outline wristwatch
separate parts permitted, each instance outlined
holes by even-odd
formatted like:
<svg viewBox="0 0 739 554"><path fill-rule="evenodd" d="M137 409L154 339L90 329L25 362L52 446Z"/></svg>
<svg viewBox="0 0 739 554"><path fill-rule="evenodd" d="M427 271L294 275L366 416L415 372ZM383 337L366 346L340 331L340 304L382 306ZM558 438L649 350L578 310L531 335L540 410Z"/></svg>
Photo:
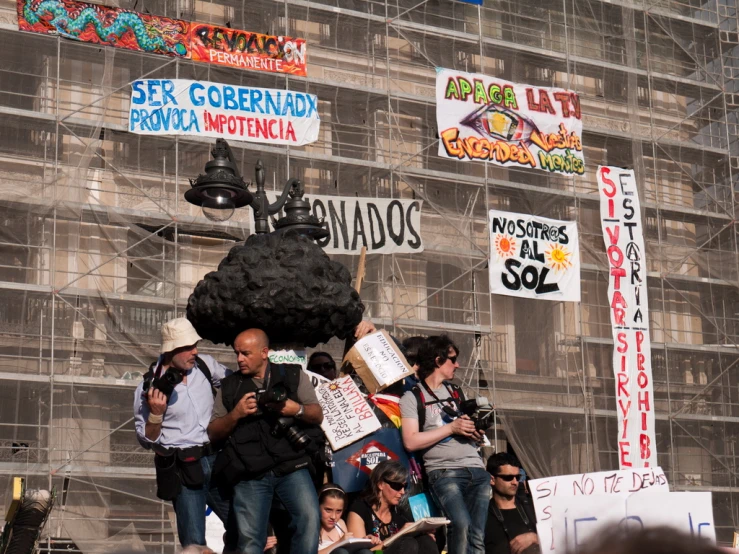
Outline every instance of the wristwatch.
<svg viewBox="0 0 739 554"><path fill-rule="evenodd" d="M299 419L302 418L302 417L304 413L304 405L300 404L299 403L299 408L297 412L294 417Z"/></svg>

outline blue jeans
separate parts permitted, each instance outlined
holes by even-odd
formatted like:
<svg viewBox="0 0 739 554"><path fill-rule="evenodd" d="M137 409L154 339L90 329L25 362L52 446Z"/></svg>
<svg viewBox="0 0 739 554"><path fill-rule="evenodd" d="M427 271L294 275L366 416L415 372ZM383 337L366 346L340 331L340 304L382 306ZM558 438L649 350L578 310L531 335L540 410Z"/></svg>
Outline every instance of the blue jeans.
<svg viewBox="0 0 739 554"><path fill-rule="evenodd" d="M233 510L238 526L238 549L243 554L262 554L266 541L270 510L275 496L279 499L291 516L291 520L289 528L292 536L290 554L315 554L318 549L320 522L318 499L308 469L301 469L280 478L270 471L261 478L241 481L234 487L233 498Z"/></svg>
<svg viewBox="0 0 739 554"><path fill-rule="evenodd" d="M428 475L430 487L433 497L451 523L448 529L447 554L484 554L484 532L491 492L490 476L484 468L459 468L451 469L431 470Z"/></svg>
<svg viewBox="0 0 739 554"><path fill-rule="evenodd" d="M205 532L206 503L226 526L229 509L229 502L222 499L216 487L210 487L211 469L215 460L215 455L204 457L200 460L204 475L204 483L201 489L191 489L183 486L181 492L173 502L176 515L178 539L183 547L190 545L206 545Z"/></svg>

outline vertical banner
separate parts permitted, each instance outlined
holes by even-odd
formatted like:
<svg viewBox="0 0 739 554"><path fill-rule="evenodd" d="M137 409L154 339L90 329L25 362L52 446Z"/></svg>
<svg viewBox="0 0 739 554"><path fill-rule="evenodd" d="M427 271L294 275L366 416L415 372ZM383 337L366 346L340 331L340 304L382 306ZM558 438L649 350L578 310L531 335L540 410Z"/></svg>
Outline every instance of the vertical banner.
<svg viewBox="0 0 739 554"><path fill-rule="evenodd" d="M600 196L601 221L609 267L608 297L614 346L613 361L618 419L618 447L620 468L656 467L657 463L648 304L647 293L647 269L639 198L633 170L600 166L597 173Z"/></svg>
<svg viewBox="0 0 739 554"><path fill-rule="evenodd" d="M490 292L495 294L560 301L572 301L579 302L581 298L579 244L577 222L555 220L541 217L494 210L490 210L489 214L491 251L489 264Z"/></svg>

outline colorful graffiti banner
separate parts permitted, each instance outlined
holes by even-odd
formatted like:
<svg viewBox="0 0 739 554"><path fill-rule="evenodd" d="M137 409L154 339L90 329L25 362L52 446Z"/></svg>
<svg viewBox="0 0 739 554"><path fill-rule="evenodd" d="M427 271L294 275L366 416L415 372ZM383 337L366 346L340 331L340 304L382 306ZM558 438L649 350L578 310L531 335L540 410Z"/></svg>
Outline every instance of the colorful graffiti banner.
<svg viewBox="0 0 739 554"><path fill-rule="evenodd" d="M17 0L19 30L47 34L56 34L69 39L102 45L152 53L189 58L189 22L181 20L139 13L128 10L69 0Z"/></svg>
<svg viewBox="0 0 739 554"><path fill-rule="evenodd" d="M72 0L17 0L19 30L47 34L56 34L73 40L151 53L174 56L238 68L306 76L306 43L304 39L267 35L152 15L138 13L133 11Z"/></svg>
<svg viewBox="0 0 739 554"><path fill-rule="evenodd" d="M541 217L494 210L489 211L491 247L489 267L491 293L512 296L560 301L572 301L579 302L581 298L580 274L579 237L576 222L555 220Z"/></svg>
<svg viewBox="0 0 739 554"><path fill-rule="evenodd" d="M440 156L462 160L487 161L507 167L533 168L566 175L582 175L584 171L581 110L579 96L574 92L561 89L538 87L517 84L479 74L471 74L437 67L436 93Z"/></svg>
<svg viewBox="0 0 739 554"><path fill-rule="evenodd" d="M190 51L192 60L240 68L297 75L306 77L306 43L304 39L266 35L245 31L197 23L192 23L190 27Z"/></svg>
<svg viewBox="0 0 739 554"><path fill-rule="evenodd" d="M620 469L656 467L657 463L652 369L648 303L647 270L640 205L634 171L613 167L599 166L597 173L600 201L601 224L606 248L609 270L608 303L610 308L613 342L613 370L615 379L618 420L618 442Z"/></svg>
<svg viewBox="0 0 739 554"><path fill-rule="evenodd" d="M315 95L291 91L257 88L200 81L185 80L149 79L133 81L129 117L129 131L136 134L155 135L190 135L226 138L236 140L266 144L305 145L317 140L320 122Z"/></svg>

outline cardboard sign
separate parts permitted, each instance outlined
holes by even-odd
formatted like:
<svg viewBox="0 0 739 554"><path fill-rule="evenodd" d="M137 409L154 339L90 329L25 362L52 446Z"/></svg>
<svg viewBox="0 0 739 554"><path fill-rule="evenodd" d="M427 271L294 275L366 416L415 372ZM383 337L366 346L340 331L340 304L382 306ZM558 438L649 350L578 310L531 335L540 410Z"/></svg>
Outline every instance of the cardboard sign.
<svg viewBox="0 0 739 554"><path fill-rule="evenodd" d="M370 394L374 394L405 378L412 374L404 355L400 351L391 337L386 331L382 330L366 336L358 341L350 350L345 357L342 367L342 372L348 372L351 368L359 375Z"/></svg>
<svg viewBox="0 0 739 554"><path fill-rule="evenodd" d="M304 145L317 141L320 122L317 96L310 94L285 90L266 89L201 81L174 79L148 79L133 81L128 130L133 133L148 135L190 135L220 138L265 144Z"/></svg>
<svg viewBox="0 0 739 554"><path fill-rule="evenodd" d="M621 468L654 467L657 463L649 320L646 254L638 193L633 170L599 166L597 174L600 197L601 221L610 272L608 294L614 346L613 355L613 368L616 386L619 462Z"/></svg>
<svg viewBox="0 0 739 554"><path fill-rule="evenodd" d="M552 506L552 524L555 538L555 551L576 554L590 540L614 526L619 526L627 530L638 530L651 527L666 526L696 538L706 539L713 543L716 541L711 492L660 492L651 494L634 494L626 496L560 497L554 499Z"/></svg>
<svg viewBox="0 0 739 554"><path fill-rule="evenodd" d="M324 418L321 427L333 450L338 450L357 441L379 429L382 425L350 376L347 376L319 386L316 392L324 414Z"/></svg>
<svg viewBox="0 0 739 554"><path fill-rule="evenodd" d="M314 372L304 369L304 373L308 375L314 388L316 389L322 385L330 382L330 380Z"/></svg>
<svg viewBox="0 0 739 554"><path fill-rule="evenodd" d="M494 210L489 210L490 238L491 249L489 266L490 280L490 292L494 294L559 301L580 301L580 264L578 231L576 222L563 221L534 216Z"/></svg>
<svg viewBox="0 0 739 554"><path fill-rule="evenodd" d="M581 109L578 93L566 90L517 84L480 74L472 74L449 69L437 68L436 91L437 122L440 138L438 156L462 160L485 161L508 167L533 168L565 175L584 175L584 167Z"/></svg>
<svg viewBox="0 0 739 554"><path fill-rule="evenodd" d="M278 350L271 350L270 348L268 355L270 363L281 364L291 364L300 365L304 371L307 366L307 359L305 350L284 349Z"/></svg>
<svg viewBox="0 0 739 554"><path fill-rule="evenodd" d="M275 36L193 22L190 26L189 38L191 59L198 61L239 68L296 75L306 76L306 40L280 36Z"/></svg>
<svg viewBox="0 0 739 554"><path fill-rule="evenodd" d="M663 470L658 467L647 469L612 471L549 477L530 481L530 485L537 522L537 528L542 554L554 552L557 542L552 524L553 511L552 503L555 498L572 497L579 499L596 496L618 496L625 497L637 492L669 492L669 486Z"/></svg>

